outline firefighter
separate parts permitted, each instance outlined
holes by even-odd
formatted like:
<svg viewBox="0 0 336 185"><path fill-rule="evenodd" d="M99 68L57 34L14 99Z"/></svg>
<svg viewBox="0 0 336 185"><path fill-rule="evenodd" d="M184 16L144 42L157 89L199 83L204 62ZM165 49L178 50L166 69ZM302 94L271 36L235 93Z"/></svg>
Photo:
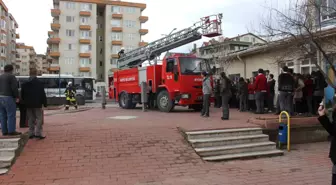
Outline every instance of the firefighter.
<svg viewBox="0 0 336 185"><path fill-rule="evenodd" d="M72 82L69 82L67 87L65 91L66 101L66 106L65 110L69 110L70 105L74 105L75 109L77 109L78 108L77 103L75 97L76 93L76 89L73 87Z"/></svg>
<svg viewBox="0 0 336 185"><path fill-rule="evenodd" d="M118 59L122 57L124 55L125 51L124 52L124 47L122 47L120 51L118 53Z"/></svg>

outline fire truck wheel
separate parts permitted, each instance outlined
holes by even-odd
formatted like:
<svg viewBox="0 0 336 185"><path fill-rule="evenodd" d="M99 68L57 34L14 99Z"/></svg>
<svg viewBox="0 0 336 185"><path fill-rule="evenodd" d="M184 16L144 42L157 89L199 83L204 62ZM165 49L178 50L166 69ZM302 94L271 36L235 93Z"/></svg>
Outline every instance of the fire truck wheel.
<svg viewBox="0 0 336 185"><path fill-rule="evenodd" d="M131 102L132 100L129 94L128 94L124 92L122 92L119 97L119 106L124 109L128 109L132 108L132 102Z"/></svg>
<svg viewBox="0 0 336 185"><path fill-rule="evenodd" d="M173 109L174 105L172 100L169 97L168 91L164 90L160 92L159 93L157 97L157 104L160 111L165 112L169 112Z"/></svg>

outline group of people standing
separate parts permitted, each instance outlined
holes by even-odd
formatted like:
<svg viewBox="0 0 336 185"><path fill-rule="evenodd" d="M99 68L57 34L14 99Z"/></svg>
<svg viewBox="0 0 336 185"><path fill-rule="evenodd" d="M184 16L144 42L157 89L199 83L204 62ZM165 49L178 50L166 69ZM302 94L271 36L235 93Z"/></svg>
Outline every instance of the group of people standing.
<svg viewBox="0 0 336 185"><path fill-rule="evenodd" d="M0 117L2 136L14 136L21 135L21 133L16 131L16 104L21 105L21 113L24 112L24 114L19 116L22 118L20 123L20 127L25 127L26 123L21 123L28 119L29 133L29 138L45 139L45 137L42 132L43 130L42 126L43 122L43 113L42 106L47 107L47 100L45 92L43 83L37 79L37 69L30 69L30 76L27 82L22 84L20 92L18 86L18 82L16 78L13 73L14 67L11 65L6 65L4 68L4 74L0 75Z"/></svg>
<svg viewBox="0 0 336 185"><path fill-rule="evenodd" d="M324 88L328 85L325 80L322 73L319 71L314 72L310 75L295 74L292 69L290 69L286 66L284 66L280 75L279 75L277 84L273 74L270 74L269 71L264 71L263 69L259 69L257 75L248 79L240 78L236 82L229 79L224 72L221 73L219 79L215 80L215 85L214 89L215 95L215 107L219 108L222 107L223 111L222 119L229 119L229 107L237 107L241 112L250 111L256 114L263 114L268 112L272 112L279 115L281 111L286 111L291 115L303 115L307 116L316 115L318 107L324 96ZM202 72L204 101L203 105L202 116L209 117L209 108L205 105L210 105L209 100L212 89L209 76L206 72ZM277 97L275 92L276 84L278 89Z"/></svg>

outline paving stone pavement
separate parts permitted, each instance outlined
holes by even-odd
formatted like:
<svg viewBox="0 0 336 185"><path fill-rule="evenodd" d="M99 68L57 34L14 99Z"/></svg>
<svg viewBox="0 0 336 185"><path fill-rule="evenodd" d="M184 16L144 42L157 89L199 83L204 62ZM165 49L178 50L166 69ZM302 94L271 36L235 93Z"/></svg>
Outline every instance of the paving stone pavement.
<svg viewBox="0 0 336 185"><path fill-rule="evenodd" d="M299 145L294 145L292 151L281 157L265 158L250 160L223 162L203 162L182 137L177 128L205 125L210 123L230 127L236 124L244 125L240 119L248 119L237 113L232 112L232 121L221 122L218 117L212 117L208 119L201 119L198 113L192 112L161 113L157 112L142 112L138 110L122 110L118 108L109 108L104 110L97 109L71 114L45 116L45 132L48 137L44 140L29 140L23 152L7 175L0 176L1 185L82 185L186 185L277 185L281 184L300 185L330 185L331 173L331 164L328 155L329 143L327 142ZM108 119L114 116L134 116L137 118L126 120Z"/></svg>

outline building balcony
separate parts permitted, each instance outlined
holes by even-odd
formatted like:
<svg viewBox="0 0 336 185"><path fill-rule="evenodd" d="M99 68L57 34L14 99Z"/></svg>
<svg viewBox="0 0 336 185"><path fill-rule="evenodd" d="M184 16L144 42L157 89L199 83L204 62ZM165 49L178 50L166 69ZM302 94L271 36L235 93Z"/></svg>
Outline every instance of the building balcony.
<svg viewBox="0 0 336 185"><path fill-rule="evenodd" d="M90 72L91 71L90 67L79 67L79 71L82 72Z"/></svg>
<svg viewBox="0 0 336 185"><path fill-rule="evenodd" d="M51 9L51 16L54 17L58 17L61 13L60 9Z"/></svg>
<svg viewBox="0 0 336 185"><path fill-rule="evenodd" d="M51 29L54 30L59 30L61 26L59 23L51 23Z"/></svg>
<svg viewBox="0 0 336 185"><path fill-rule="evenodd" d="M139 42L139 45L140 47L148 45L148 42Z"/></svg>
<svg viewBox="0 0 336 185"><path fill-rule="evenodd" d="M89 53L79 53L79 57L86 58L90 58L91 56L91 54Z"/></svg>
<svg viewBox="0 0 336 185"><path fill-rule="evenodd" d="M50 51L49 55L51 56L49 57L60 57L60 52L54 51Z"/></svg>
<svg viewBox="0 0 336 185"><path fill-rule="evenodd" d="M79 14L81 16L91 16L91 12L89 11L80 11Z"/></svg>
<svg viewBox="0 0 336 185"><path fill-rule="evenodd" d="M91 42L91 40L89 39L79 39L79 43L82 44L90 44Z"/></svg>
<svg viewBox="0 0 336 185"><path fill-rule="evenodd" d="M29 54L31 56L36 55L36 52L34 51L30 51Z"/></svg>
<svg viewBox="0 0 336 185"><path fill-rule="evenodd" d="M139 32L141 35L146 35L148 33L148 29L140 29Z"/></svg>
<svg viewBox="0 0 336 185"><path fill-rule="evenodd" d="M53 35L55 33L52 31L48 31L48 35L49 37Z"/></svg>
<svg viewBox="0 0 336 185"><path fill-rule="evenodd" d="M115 59L119 58L118 54L112 54L111 57L113 58L117 58Z"/></svg>
<svg viewBox="0 0 336 185"><path fill-rule="evenodd" d="M122 27L112 27L111 31L112 30L114 32L122 32Z"/></svg>
<svg viewBox="0 0 336 185"><path fill-rule="evenodd" d="M16 39L20 39L20 35L18 34L16 34Z"/></svg>
<svg viewBox="0 0 336 185"><path fill-rule="evenodd" d="M20 59L16 59L16 62L19 63L22 61Z"/></svg>
<svg viewBox="0 0 336 185"><path fill-rule="evenodd" d="M57 65L53 66L50 66L48 69L48 71L60 71L60 66L55 66Z"/></svg>
<svg viewBox="0 0 336 185"><path fill-rule="evenodd" d="M139 20L141 23L146 23L148 20L148 16L141 16L140 15Z"/></svg>
<svg viewBox="0 0 336 185"><path fill-rule="evenodd" d="M47 44L59 44L61 40L60 38L48 38L47 40Z"/></svg>
<svg viewBox="0 0 336 185"><path fill-rule="evenodd" d="M81 30L91 30L91 26L89 25L80 25L79 28Z"/></svg>
<svg viewBox="0 0 336 185"><path fill-rule="evenodd" d="M0 46L7 46L7 41L6 43L3 39L2 41L1 39Z"/></svg>
<svg viewBox="0 0 336 185"><path fill-rule="evenodd" d="M112 14L112 18L117 19L122 19L123 15L122 14L114 13Z"/></svg>
<svg viewBox="0 0 336 185"><path fill-rule="evenodd" d="M122 41L113 40L112 43L112 45L122 45Z"/></svg>

